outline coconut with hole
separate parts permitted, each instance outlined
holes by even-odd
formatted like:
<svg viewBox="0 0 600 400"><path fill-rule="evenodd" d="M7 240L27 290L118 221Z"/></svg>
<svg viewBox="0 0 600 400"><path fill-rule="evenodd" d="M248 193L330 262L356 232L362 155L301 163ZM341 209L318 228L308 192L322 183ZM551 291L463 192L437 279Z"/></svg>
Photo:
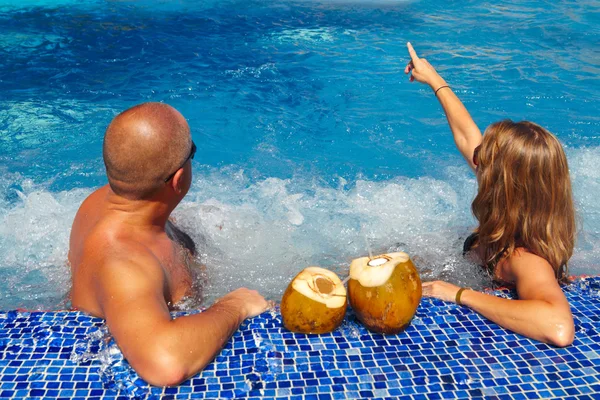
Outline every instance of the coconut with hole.
<svg viewBox="0 0 600 400"><path fill-rule="evenodd" d="M394 334L403 331L410 323L415 313L421 298L422 290L420 277L409 256L403 252L384 254L372 258L368 257L363 257L353 260L350 267L350 278L348 284L348 295L351 306L359 320L370 330L377 333Z"/></svg>
<svg viewBox="0 0 600 400"><path fill-rule="evenodd" d="M331 332L337 328L343 320L347 306L346 288L336 274L323 268L312 266L300 272L288 286L283 296L280 307L285 328L294 332L316 334Z"/></svg>

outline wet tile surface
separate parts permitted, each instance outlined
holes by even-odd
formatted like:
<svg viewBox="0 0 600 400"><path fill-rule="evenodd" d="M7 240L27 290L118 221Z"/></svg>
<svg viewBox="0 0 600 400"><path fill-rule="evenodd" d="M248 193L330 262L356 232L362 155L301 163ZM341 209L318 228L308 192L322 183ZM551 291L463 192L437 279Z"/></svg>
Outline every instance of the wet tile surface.
<svg viewBox="0 0 600 400"><path fill-rule="evenodd" d="M576 337L573 346L562 349L539 343L509 332L482 318L467 308L423 298L412 325L399 335L385 336L369 333L349 315L337 331L323 335L297 335L283 329L279 313L267 313L246 322L212 363L201 373L176 388L150 387L129 367L114 342L110 340L102 320L76 312L0 312L0 399L38 398L43 399L197 398L212 399L241 398L328 399L404 398L409 399L447 399L484 397L490 399L547 399L551 398L600 399L600 278L584 278L565 289L575 317Z"/></svg>

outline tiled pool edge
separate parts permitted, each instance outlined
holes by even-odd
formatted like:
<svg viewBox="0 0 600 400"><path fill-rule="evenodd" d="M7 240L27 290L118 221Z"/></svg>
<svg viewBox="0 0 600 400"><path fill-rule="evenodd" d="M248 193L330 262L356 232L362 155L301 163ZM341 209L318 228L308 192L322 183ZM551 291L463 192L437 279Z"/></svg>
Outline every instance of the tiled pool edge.
<svg viewBox="0 0 600 400"><path fill-rule="evenodd" d="M129 367L113 342L105 343L102 321L77 312L0 312L0 398L79 398L84 399L145 398L291 398L306 399L379 398L435 399L480 397L503 399L573 398L588 399L600 398L600 305L600 277L581 278L565 289L573 310L576 323L576 337L573 345L564 349L555 348L513 334L482 318L467 308L424 298L411 325L404 333L391 336L371 334L349 316L341 328L332 334L307 336L289 333L282 328L279 313L266 313L245 323L215 360L200 374L177 387L161 388L147 386Z"/></svg>

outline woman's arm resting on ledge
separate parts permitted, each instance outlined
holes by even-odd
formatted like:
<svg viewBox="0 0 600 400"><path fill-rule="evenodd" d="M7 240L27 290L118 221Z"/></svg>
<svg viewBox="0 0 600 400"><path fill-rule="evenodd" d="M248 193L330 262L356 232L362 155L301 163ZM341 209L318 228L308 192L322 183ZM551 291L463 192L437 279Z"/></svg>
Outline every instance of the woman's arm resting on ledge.
<svg viewBox="0 0 600 400"><path fill-rule="evenodd" d="M551 266L544 260L529 253L521 252L511 257L510 263L515 277L519 300L506 299L471 290L465 290L461 297L461 304L469 307L490 320L507 329L536 340L561 347L570 345L574 338L574 324L569 305L557 281ZM459 287L445 282L438 281L423 283L423 294L427 297L434 297L453 302Z"/></svg>
<svg viewBox="0 0 600 400"><path fill-rule="evenodd" d="M482 142L482 135L469 113L463 104L448 86L445 80L439 75L435 69L426 59L418 57L416 52L409 42L407 45L411 60L405 69L406 74L412 73L410 79L411 82L415 80L422 83L429 85L436 95L445 112L450 127L457 147L470 166L474 169L476 167L473 163L473 150Z"/></svg>

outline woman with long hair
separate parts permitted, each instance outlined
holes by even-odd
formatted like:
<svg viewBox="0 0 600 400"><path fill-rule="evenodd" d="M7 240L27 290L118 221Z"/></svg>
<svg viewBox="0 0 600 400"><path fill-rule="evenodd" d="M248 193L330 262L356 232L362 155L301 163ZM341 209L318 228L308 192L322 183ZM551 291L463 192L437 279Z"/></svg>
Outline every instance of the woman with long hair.
<svg viewBox="0 0 600 400"><path fill-rule="evenodd" d="M457 147L477 176L478 192L472 204L472 211L479 225L465 243L465 251L474 251L482 264L491 271L495 280L516 289L518 299L506 299L440 281L423 283L423 295L457 303L469 307L500 326L533 339L562 347L570 345L574 338L574 323L570 308L559 282L567 280L567 264L573 252L576 233L575 216L568 165L562 146L555 136L540 126L531 122L500 121L489 126L482 135L467 110L445 81L425 59L419 57L409 42L408 49L411 59L405 70L411 82L415 80L430 86L444 109Z"/></svg>

